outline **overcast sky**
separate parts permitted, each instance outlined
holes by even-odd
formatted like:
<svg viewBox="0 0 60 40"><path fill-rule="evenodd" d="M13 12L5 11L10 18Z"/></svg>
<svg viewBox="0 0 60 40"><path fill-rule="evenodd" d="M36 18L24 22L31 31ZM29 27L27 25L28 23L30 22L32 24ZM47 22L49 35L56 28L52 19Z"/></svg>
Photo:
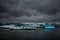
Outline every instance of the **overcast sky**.
<svg viewBox="0 0 60 40"><path fill-rule="evenodd" d="M23 22L60 22L60 0L0 0L0 22L18 22L16 23L20 22L18 23Z"/></svg>

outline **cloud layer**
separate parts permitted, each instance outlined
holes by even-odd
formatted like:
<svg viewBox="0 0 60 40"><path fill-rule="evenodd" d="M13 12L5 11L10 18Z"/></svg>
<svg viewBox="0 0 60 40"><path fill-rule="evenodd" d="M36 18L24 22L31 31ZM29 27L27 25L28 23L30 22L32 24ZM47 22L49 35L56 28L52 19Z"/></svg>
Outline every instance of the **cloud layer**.
<svg viewBox="0 0 60 40"><path fill-rule="evenodd" d="M60 12L60 1L59 3L60 0L0 0L0 22L60 22L60 17L59 19L60 15L59 17L60 13L59 10Z"/></svg>

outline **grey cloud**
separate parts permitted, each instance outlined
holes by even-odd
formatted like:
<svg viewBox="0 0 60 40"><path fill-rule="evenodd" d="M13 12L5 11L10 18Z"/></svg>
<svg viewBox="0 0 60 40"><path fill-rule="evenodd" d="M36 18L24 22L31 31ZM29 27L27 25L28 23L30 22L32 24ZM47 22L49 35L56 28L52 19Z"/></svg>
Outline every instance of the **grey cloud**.
<svg viewBox="0 0 60 40"><path fill-rule="evenodd" d="M60 0L0 0L0 23L2 20L3 22L43 22L46 21L47 22L47 21L53 22L53 21L56 22L56 21L60 21L60 18L59 18L60 16L59 15L60 15L60 12L59 12L60 11L60 2L59 2ZM43 15L42 17L41 15ZM58 17L57 17L58 16ZM54 20L55 20L55 21Z"/></svg>

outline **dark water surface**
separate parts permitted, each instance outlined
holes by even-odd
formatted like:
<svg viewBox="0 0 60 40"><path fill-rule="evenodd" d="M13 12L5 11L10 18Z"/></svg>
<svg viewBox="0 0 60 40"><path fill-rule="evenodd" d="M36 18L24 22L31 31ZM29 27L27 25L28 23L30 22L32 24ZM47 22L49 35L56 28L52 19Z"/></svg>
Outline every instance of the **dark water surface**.
<svg viewBox="0 0 60 40"><path fill-rule="evenodd" d="M60 28L58 28L53 30L47 31L42 29L32 30L0 30L0 39L3 40L60 40Z"/></svg>

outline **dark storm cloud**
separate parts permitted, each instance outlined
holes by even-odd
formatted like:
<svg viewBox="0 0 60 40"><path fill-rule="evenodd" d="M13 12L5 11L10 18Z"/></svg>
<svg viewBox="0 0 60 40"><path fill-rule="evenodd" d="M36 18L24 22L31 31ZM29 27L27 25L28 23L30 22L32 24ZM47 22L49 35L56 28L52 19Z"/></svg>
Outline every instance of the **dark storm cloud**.
<svg viewBox="0 0 60 40"><path fill-rule="evenodd" d="M60 0L0 0L0 20L2 22L3 21L3 22L41 22L41 21L44 22L44 21L51 21L52 22L54 21L55 22L55 21L60 21L60 18L59 17L60 17L59 15L60 15L60 12L59 11L60 11L60 2L59 2ZM54 20L56 20L54 21Z"/></svg>

